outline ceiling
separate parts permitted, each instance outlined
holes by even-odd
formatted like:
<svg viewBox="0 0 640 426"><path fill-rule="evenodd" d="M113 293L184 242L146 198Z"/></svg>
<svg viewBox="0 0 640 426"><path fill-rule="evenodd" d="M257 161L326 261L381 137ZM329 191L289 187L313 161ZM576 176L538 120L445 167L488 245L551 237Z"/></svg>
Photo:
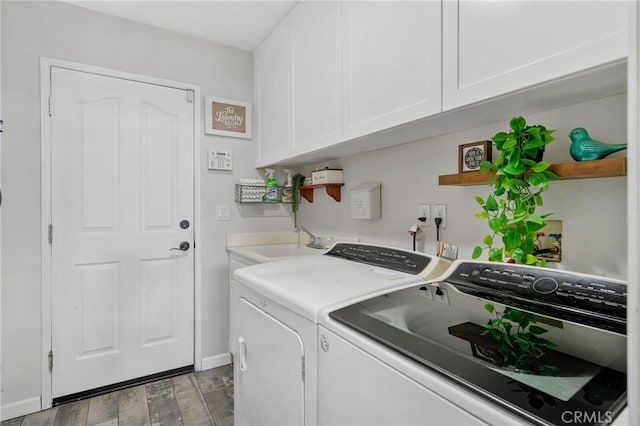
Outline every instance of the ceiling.
<svg viewBox="0 0 640 426"><path fill-rule="evenodd" d="M293 0L272 1L218 0L183 1L177 0L151 1L103 1L63 0L78 6L187 35L249 51L253 51L273 30L285 17L297 2Z"/></svg>

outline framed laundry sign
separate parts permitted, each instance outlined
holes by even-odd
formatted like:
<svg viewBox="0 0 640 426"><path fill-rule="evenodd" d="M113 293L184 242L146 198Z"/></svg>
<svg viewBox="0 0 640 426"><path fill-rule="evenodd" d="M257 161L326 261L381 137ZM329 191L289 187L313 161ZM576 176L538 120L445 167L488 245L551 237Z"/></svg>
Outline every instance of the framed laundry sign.
<svg viewBox="0 0 640 426"><path fill-rule="evenodd" d="M251 139L251 103L222 98L206 96L205 99L205 133L208 134Z"/></svg>

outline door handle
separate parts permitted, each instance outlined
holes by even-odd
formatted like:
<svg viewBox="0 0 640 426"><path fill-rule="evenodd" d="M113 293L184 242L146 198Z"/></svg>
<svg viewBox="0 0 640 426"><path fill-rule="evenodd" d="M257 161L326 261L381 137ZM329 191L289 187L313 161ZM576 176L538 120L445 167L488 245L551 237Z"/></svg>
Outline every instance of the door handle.
<svg viewBox="0 0 640 426"><path fill-rule="evenodd" d="M246 342L243 336L238 337L239 349L239 368L241 372L246 372L247 370L247 353Z"/></svg>
<svg viewBox="0 0 640 426"><path fill-rule="evenodd" d="M189 251L190 246L189 242L185 241L182 241L179 245L179 247L175 247L170 249L171 250Z"/></svg>

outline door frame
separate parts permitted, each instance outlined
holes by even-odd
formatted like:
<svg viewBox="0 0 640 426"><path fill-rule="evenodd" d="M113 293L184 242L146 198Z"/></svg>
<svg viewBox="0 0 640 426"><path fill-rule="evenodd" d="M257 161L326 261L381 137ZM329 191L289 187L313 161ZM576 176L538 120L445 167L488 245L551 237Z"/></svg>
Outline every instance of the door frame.
<svg viewBox="0 0 640 426"><path fill-rule="evenodd" d="M52 174L51 156L52 146L51 123L49 115L49 99L51 92L51 68L56 67L80 72L84 72L183 90L191 90L194 94L193 104L194 108L193 126L194 150L193 160L194 198L194 241L199 244L201 240L200 187L200 159L201 137L200 125L201 117L200 87L196 85L110 69L46 57L40 57L41 101L41 247L42 269L41 302L42 300L41 319L42 352L41 357L41 410L52 407L52 374L49 368L48 354L52 347L52 284L51 280L52 266L52 247L48 241L48 228L52 219L51 172ZM198 372L202 367L201 296L201 252L197 248L194 253L194 367Z"/></svg>

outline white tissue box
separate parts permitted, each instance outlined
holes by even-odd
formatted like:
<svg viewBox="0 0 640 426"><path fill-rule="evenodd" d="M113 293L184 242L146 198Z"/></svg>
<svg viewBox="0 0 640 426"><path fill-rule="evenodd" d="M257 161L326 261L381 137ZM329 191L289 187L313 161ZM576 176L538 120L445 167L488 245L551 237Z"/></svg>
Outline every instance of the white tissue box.
<svg viewBox="0 0 640 426"><path fill-rule="evenodd" d="M313 184L323 184L344 183L343 170L341 169L323 169L323 170L312 171L312 176Z"/></svg>

